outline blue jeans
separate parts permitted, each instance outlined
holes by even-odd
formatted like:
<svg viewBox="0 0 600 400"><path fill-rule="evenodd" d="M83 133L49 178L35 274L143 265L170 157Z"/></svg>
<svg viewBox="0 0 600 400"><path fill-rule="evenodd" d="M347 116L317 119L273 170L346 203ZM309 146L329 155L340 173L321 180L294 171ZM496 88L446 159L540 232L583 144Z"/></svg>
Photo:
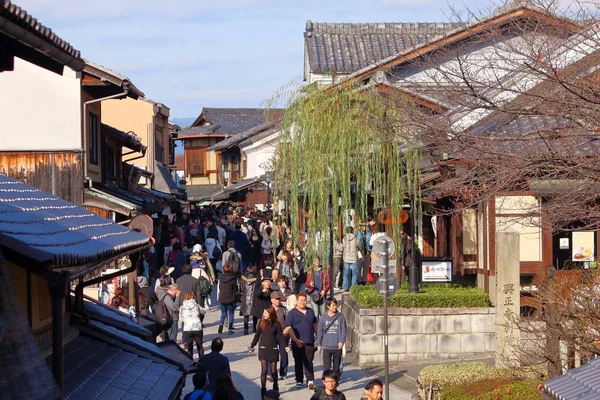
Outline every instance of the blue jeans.
<svg viewBox="0 0 600 400"><path fill-rule="evenodd" d="M352 286L356 286L357 284L357 263L355 262L344 262L344 271L343 287L345 291L349 291L350 285L349 278L350 278L349 274L352 273Z"/></svg>
<svg viewBox="0 0 600 400"><path fill-rule="evenodd" d="M231 304L220 304L221 315L220 320L220 325L223 325L224 321L227 315L228 320L229 330L233 330L233 320L234 316L235 304L233 303Z"/></svg>

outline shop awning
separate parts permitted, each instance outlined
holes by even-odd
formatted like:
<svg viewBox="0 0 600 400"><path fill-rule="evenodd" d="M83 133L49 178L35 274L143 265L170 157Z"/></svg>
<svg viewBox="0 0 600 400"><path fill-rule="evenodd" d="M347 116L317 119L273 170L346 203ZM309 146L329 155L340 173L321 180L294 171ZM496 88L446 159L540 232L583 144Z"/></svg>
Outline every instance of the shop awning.
<svg viewBox="0 0 600 400"><path fill-rule="evenodd" d="M153 187L155 190L166 193L177 193L179 190L177 185L174 181L169 172L162 164L155 160L155 169Z"/></svg>
<svg viewBox="0 0 600 400"><path fill-rule="evenodd" d="M224 189L222 185L214 184L210 184L208 185L190 185L186 187L186 192L188 196L188 200L193 202L206 201L212 201L212 196L218 193L224 192Z"/></svg>
<svg viewBox="0 0 600 400"><path fill-rule="evenodd" d="M155 197L143 192L142 188L138 188L135 192L128 191L117 187L113 185L98 183L94 183L92 187L84 189L84 205L106 209L128 216L134 216L138 211L143 212L160 212L165 206L164 202Z"/></svg>

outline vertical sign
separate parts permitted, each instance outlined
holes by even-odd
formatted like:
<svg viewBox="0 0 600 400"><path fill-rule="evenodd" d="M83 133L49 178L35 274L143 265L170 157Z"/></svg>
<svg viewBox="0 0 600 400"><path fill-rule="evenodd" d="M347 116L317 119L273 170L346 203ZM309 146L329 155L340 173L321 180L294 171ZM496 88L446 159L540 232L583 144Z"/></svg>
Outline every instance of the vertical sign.
<svg viewBox="0 0 600 400"><path fill-rule="evenodd" d="M520 236L518 232L508 231L506 232L498 232L496 238L496 275L497 279L496 316L496 366L514 367L517 361L520 344L520 332L517 325L520 315L520 253L514 249L520 249Z"/></svg>

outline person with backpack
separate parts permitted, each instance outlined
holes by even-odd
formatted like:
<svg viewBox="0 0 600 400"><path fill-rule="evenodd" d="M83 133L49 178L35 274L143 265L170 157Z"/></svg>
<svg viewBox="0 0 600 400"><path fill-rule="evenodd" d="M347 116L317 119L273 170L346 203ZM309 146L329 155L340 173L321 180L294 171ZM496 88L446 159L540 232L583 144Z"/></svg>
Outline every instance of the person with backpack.
<svg viewBox="0 0 600 400"><path fill-rule="evenodd" d="M180 308L179 315L182 322L183 335L183 339L187 346L189 353L193 360L193 346L195 342L197 348L199 357L204 355L203 346L203 325L200 317L206 312L206 310L198 306L194 292L187 292L184 297L183 305Z"/></svg>
<svg viewBox="0 0 600 400"><path fill-rule="evenodd" d="M333 363L333 371L339 378L340 372L340 365L342 357L342 351L346 338L346 322L344 316L337 309L337 301L334 297L327 299L327 312L321 316L318 323L317 332L317 339L315 344L319 353L323 352L323 365L327 367Z"/></svg>
<svg viewBox="0 0 600 400"><path fill-rule="evenodd" d="M199 364L196 368L196 372L193 376L194 391L186 395L183 400L213 400L211 393L207 391L206 387L207 381L207 371L205 367Z"/></svg>
<svg viewBox="0 0 600 400"><path fill-rule="evenodd" d="M175 283L179 285L180 289L183 294L187 294L188 292L192 292L196 299L200 299L201 295L200 286L199 280L191 275L192 269L189 264L185 264L182 269L183 275L177 279Z"/></svg>
<svg viewBox="0 0 600 400"><path fill-rule="evenodd" d="M163 328L163 332L166 340L170 340L177 341L179 310L178 298L181 294L180 287L176 284L171 284L167 292L162 295L156 308L157 315L161 318L161 323L164 319ZM165 310L168 316L164 314Z"/></svg>
<svg viewBox="0 0 600 400"><path fill-rule="evenodd" d="M324 370L322 377L324 388L314 393L310 400L346 400L345 395L341 391L337 390L338 385L339 381L339 375L331 370Z"/></svg>
<svg viewBox="0 0 600 400"><path fill-rule="evenodd" d="M231 240L227 243L228 250L223 253L222 258L223 265L231 265L233 272L237 277L241 277L242 271L242 256L239 251L236 250L235 245L235 241Z"/></svg>
<svg viewBox="0 0 600 400"><path fill-rule="evenodd" d="M234 318L234 306L236 302L236 298L240 292L237 278L233 273L233 268L229 265L224 265L223 270L223 275L219 281L218 288L218 301L220 305L221 313L220 322L218 330L219 334L223 332L223 326L226 316L228 319L229 327L228 334L232 334L235 333L233 322Z"/></svg>

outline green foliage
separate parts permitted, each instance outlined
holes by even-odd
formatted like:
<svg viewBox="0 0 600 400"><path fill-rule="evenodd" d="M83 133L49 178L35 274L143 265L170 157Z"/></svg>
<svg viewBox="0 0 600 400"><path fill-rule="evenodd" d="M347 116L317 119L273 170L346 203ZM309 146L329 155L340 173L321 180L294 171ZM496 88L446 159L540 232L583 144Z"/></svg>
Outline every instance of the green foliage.
<svg viewBox="0 0 600 400"><path fill-rule="evenodd" d="M443 364L428 366L422 369L419 376L419 382L426 387L431 383L434 387L443 388L454 385L462 385L484 380L504 379L519 380L528 380L541 379L545 374L545 370L539 366L534 366L527 368L520 369L498 368L488 367L485 363L479 362L468 362L470 363L450 364Z"/></svg>
<svg viewBox="0 0 600 400"><path fill-rule="evenodd" d="M512 400L516 399L523 400L540 400L536 390L536 381L517 381L509 379L488 379L466 384L452 385L443 388L440 394L440 400Z"/></svg>
<svg viewBox="0 0 600 400"><path fill-rule="evenodd" d="M406 117L395 106L391 106L385 97L372 90L366 90L357 83L349 83L346 87L333 90L324 90L316 86L303 87L291 94L281 126L282 133L274 162L276 187L289 189L288 203L294 237L298 237L300 227L304 225L299 219L302 211L308 210L308 227L311 241L315 239L316 232L321 232L321 240L317 243L312 242L307 249L309 259L316 255L325 260L328 246L330 195L333 203L333 221L338 221L339 213L354 207L357 216L363 220L367 218L367 205L369 196L373 197L375 210L387 208L397 215L405 201L405 194L411 195L416 215L415 221L419 221L421 216L418 185L420 152L414 133L410 132L409 124L402 120ZM400 244L400 229L394 229L394 239L395 243ZM342 207L337 207L339 194ZM279 101L277 94L272 101Z"/></svg>
<svg viewBox="0 0 600 400"><path fill-rule="evenodd" d="M398 289L396 293L387 300L390 307L414 308L463 308L467 307L480 308L489 306L489 296L484 290L472 287L467 287L455 284L432 284L422 285L418 294L408 293L408 284L403 284ZM377 291L374 285L365 285L363 286L355 286L350 289L351 294L360 307L365 308L375 308L383 306L383 298Z"/></svg>

